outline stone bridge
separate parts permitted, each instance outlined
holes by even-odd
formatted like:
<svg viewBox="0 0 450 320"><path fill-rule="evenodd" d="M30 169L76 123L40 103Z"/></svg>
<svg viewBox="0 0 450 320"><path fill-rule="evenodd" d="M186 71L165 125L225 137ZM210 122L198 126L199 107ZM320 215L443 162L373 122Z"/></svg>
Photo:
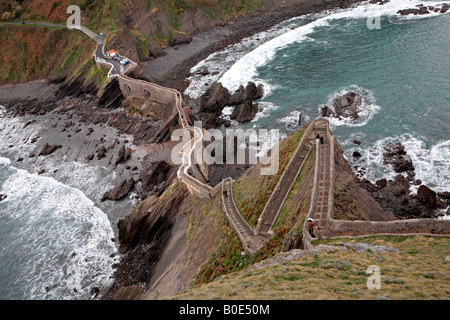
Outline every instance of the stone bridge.
<svg viewBox="0 0 450 320"><path fill-rule="evenodd" d="M402 220L386 222L358 221L343 221L334 219L334 158L335 138L331 135L328 121L321 119L314 121L307 127L302 139L263 211L258 221L257 229L252 229L243 218L234 201L232 191L232 179L226 179L220 184L213 188L205 183L206 165L197 165L194 150L199 148L203 151L203 130L193 127L184 111L182 96L177 90L160 86L156 84L141 80L133 79L123 74L114 74L110 72L116 67L104 59L104 42L98 35L83 27L81 31L97 42L97 49L94 54L94 58L99 65L104 65L111 68L107 78L117 77L121 90L126 97L145 99L164 105L174 105L179 116L181 126L193 133L193 139L181 150L182 164L178 172L178 179L186 184L191 192L201 198L215 197L222 191L222 205L230 224L236 232L247 254L252 255L263 246L268 239L273 235L272 227L292 186L302 167L307 156L314 145L314 138L317 133L325 137L325 144L316 143L315 175L310 207L307 217L315 219L319 238L342 237L354 237L374 234L397 235L450 235L450 220L427 219ZM312 247L314 241L308 231L305 223L303 230L303 244L305 249Z"/></svg>
<svg viewBox="0 0 450 320"><path fill-rule="evenodd" d="M314 184L311 199L311 203L307 218L311 218L315 220L315 232L319 239L346 237L362 237L372 235L388 235L392 236L405 235L446 236L450 235L450 220L434 219L413 219L389 221L356 221L336 220L334 213L335 169L335 151L336 141L327 123L325 128L321 129L321 135L325 137L325 143L322 145L317 143ZM309 233L305 222L303 229L303 244L305 249L312 248L314 240Z"/></svg>
<svg viewBox="0 0 450 320"><path fill-rule="evenodd" d="M223 208L230 223L240 239L246 253L252 256L273 236L273 232L272 227L275 222L286 199L294 183L302 168L309 153L314 145L315 136L319 130L323 130L325 124L320 119L308 124L301 140L297 147L295 152L285 169L275 189L271 195L258 221L256 229L252 229L248 223L243 218L234 201L232 190L232 179L223 180L222 186L224 192L222 195Z"/></svg>

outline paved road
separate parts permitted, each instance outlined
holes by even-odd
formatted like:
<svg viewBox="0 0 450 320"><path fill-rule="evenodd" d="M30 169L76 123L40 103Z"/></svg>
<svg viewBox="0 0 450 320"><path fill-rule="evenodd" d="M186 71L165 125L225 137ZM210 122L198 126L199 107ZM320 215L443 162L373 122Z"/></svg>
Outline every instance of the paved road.
<svg viewBox="0 0 450 320"><path fill-rule="evenodd" d="M51 23L47 22L21 22L17 21L19 22L14 22L0 23L0 26L5 25L21 25L40 26L44 27L61 28L67 28L67 26L62 24Z"/></svg>
<svg viewBox="0 0 450 320"><path fill-rule="evenodd" d="M109 63L112 67L110 72L110 76L117 76L123 73L124 67L118 62L112 59L107 57L104 52L104 42L102 37L89 29L85 27L81 27L79 30L85 34L97 43L97 48L95 52L95 58L103 61ZM0 23L0 26L12 25L21 26L25 25L28 26L35 26L57 28L66 29L67 25L48 22L30 22L12 21L14 22Z"/></svg>

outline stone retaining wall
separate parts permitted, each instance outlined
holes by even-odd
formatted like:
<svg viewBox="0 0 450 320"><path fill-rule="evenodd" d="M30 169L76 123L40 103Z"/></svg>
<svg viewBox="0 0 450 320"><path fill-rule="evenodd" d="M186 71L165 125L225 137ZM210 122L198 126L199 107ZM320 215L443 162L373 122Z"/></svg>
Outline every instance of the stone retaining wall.
<svg viewBox="0 0 450 320"><path fill-rule="evenodd" d="M341 237L345 236L352 237L364 236L376 234L383 235L450 235L450 220L432 219L413 219L389 221L354 221L338 220L334 219L335 215L334 208L335 172L335 143L337 143L334 137L332 136L328 126L327 131L327 138L330 143L330 175L329 204L327 218L327 224L329 231L337 237ZM314 180L314 187L311 202L311 206L307 218L312 217L313 211L313 205L315 201L315 192L317 188L317 175L319 162L316 158L316 172ZM306 249L312 247L312 239L307 230L306 222L303 231L303 243Z"/></svg>
<svg viewBox="0 0 450 320"><path fill-rule="evenodd" d="M263 211L258 221L257 226L255 230L255 235L259 234L262 227L262 223L267 215L268 213L267 209L275 200L279 195L280 189L283 182L286 178L286 176L290 170L289 170L294 164L293 160L299 155L313 130L315 124L310 123L306 129L299 144L298 145L296 150L290 161L284 171L276 187L265 206ZM279 212L282 208L282 204L278 209L276 216L278 216ZM289 193L284 195L283 204ZM302 166L300 166L296 176L300 173ZM289 189L290 190L295 182L295 179L294 179ZM270 233L272 226L275 221L273 221L270 227L269 233Z"/></svg>
<svg viewBox="0 0 450 320"><path fill-rule="evenodd" d="M313 218L315 208L315 204L317 197L317 193L319 185L318 181L319 179L319 175L320 155L321 149L319 145L320 143L318 139L316 142L316 156L314 176L313 189L311 195L310 204L310 208L307 215L305 223L303 227L303 233L302 240L304 249L309 249L313 248L312 243L313 239L308 230L306 222L308 218Z"/></svg>

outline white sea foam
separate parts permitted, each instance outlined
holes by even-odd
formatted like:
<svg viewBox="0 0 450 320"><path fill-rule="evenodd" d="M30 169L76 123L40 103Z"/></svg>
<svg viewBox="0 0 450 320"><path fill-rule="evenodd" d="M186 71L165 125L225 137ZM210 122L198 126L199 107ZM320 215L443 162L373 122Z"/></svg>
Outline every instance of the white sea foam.
<svg viewBox="0 0 450 320"><path fill-rule="evenodd" d="M10 159L6 158L0 157L0 165L3 166L7 166L11 164L11 163Z"/></svg>
<svg viewBox="0 0 450 320"><path fill-rule="evenodd" d="M10 236L4 246L2 256L7 254L10 269L16 271L14 284L8 284L15 288L15 283L26 288L29 292L25 295L31 299L87 299L93 286L104 288L111 283L113 273L112 264L117 262L119 258L110 256L117 253L113 242L114 234L107 216L79 190L63 184L51 178L40 176L10 167L10 176L2 183L1 191L8 195L7 202L1 204L7 206L2 213L2 218L6 220L14 230L14 234ZM16 260L12 259L12 255L21 257ZM72 288L77 288L76 294Z"/></svg>
<svg viewBox="0 0 450 320"><path fill-rule="evenodd" d="M328 100L326 105L331 108L333 108L333 101L340 96L352 91L358 93L362 96L362 103L360 107L358 112L359 118L355 121L349 118L344 118L340 119L332 117L329 119L331 128L343 125L353 127L360 127L366 125L378 112L382 108L376 104L376 100L374 96L373 91L360 87L356 85L353 85L348 87L340 89L340 90L329 95ZM323 106L319 106L319 113L321 108Z"/></svg>
<svg viewBox="0 0 450 320"><path fill-rule="evenodd" d="M258 112L255 116L253 120L250 122L256 122L260 119L269 116L271 111L279 108L279 106L275 105L276 104L270 102L266 102L262 101L263 102L259 102L259 108Z"/></svg>
<svg viewBox="0 0 450 320"><path fill-rule="evenodd" d="M255 49L260 45L289 31L293 28L297 27L302 20L318 16L314 14L293 18L283 22L273 27L266 31L261 32L244 39L240 42L229 46L223 50L212 54L191 69L192 76L189 77L190 84L184 93L192 98L197 98L207 90L211 85L219 80L227 71L231 67L248 53ZM255 81L265 86L265 96L271 94L271 85L262 81ZM202 75L197 72L207 69L210 73L206 75ZM242 83L237 86L244 85L247 83Z"/></svg>
<svg viewBox="0 0 450 320"><path fill-rule="evenodd" d="M364 148L356 146L346 151L346 158L354 162L350 156L354 151L360 152L362 156L359 166L364 166L367 172L364 177L373 183L377 180L383 178L393 180L397 174L395 173L390 165L383 164L383 151L385 146L391 142L401 142L405 148L405 150L412 160L416 174L415 178L420 180L426 185L437 192L450 191L450 140L442 141L430 147L429 148L424 140L408 133L395 137L388 137L377 141L372 147ZM412 193L416 193L418 186L411 186Z"/></svg>
<svg viewBox="0 0 450 320"><path fill-rule="evenodd" d="M302 115L302 124L309 121L310 117L306 115L299 111L296 110L292 112L287 116L280 119L277 119L277 122L286 124L286 129L288 129L298 127L300 115Z"/></svg>
<svg viewBox="0 0 450 320"><path fill-rule="evenodd" d="M240 85L252 81L257 82L263 80L258 78L257 68L265 65L271 61L275 56L277 51L296 42L300 42L312 39L307 36L320 27L329 26L331 21L343 19L366 19L384 16L392 16L401 17L397 12L402 9L412 8L419 4L425 2L421 1L398 0L400 1L391 1L384 5L366 3L350 9L341 9L327 12L316 20L310 23L288 31L281 35L264 43L245 55L223 74L219 80L221 83L231 91L237 90ZM430 15L418 15L402 16L401 19L419 19L441 14L432 12ZM435 6L443 2L430 1L425 3L430 6Z"/></svg>

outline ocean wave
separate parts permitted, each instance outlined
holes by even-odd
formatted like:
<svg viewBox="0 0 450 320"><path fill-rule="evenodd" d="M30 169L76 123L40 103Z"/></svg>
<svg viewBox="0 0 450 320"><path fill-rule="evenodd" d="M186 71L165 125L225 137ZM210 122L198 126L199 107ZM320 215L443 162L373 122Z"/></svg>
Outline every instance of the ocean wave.
<svg viewBox="0 0 450 320"><path fill-rule="evenodd" d="M219 82L231 91L238 89L240 85L251 81L256 82L264 80L258 78L257 68L265 65L274 59L278 51L296 42L300 43L306 40L313 40L307 36L314 32L316 28L330 26L330 22L336 20L345 19L349 20L377 18L383 16L395 16L405 20L410 19L420 19L425 18L430 15L400 16L397 12L402 9L412 8L419 4L423 3L423 1L398 0L400 1L391 1L384 5L365 3L349 9L339 9L326 12L315 20L307 24L286 32L264 43L245 55L237 61L220 77ZM425 3L430 6L435 6L443 2L430 1ZM432 12L431 16L441 14Z"/></svg>
<svg viewBox="0 0 450 320"><path fill-rule="evenodd" d="M340 118L342 119L331 117L329 118L330 126L332 129L337 126L341 126L358 127L364 126L378 113L381 108L376 102L373 91L360 87L356 85L352 85L335 92L328 96L327 106L333 109L333 101L337 98L349 92L356 92L362 96L362 103L360 107L358 112L359 118L355 121L349 118ZM319 106L319 113L320 109L324 106Z"/></svg>
<svg viewBox="0 0 450 320"><path fill-rule="evenodd" d="M188 79L190 83L184 93L194 99L200 96L214 83L219 81L222 77L233 65L247 54L262 44L285 33L298 26L299 22L319 16L316 14L311 14L300 17L296 17L283 22L267 30L245 38L240 42L229 46L223 50L212 54L200 62L190 70L191 75ZM270 94L269 85L265 83L265 95ZM209 73L205 76L200 73L204 70L208 70ZM256 82L264 85L263 81ZM243 85L248 82L238 84Z"/></svg>
<svg viewBox="0 0 450 320"><path fill-rule="evenodd" d="M347 149L345 153L347 160L354 165L365 168L364 178L366 178L373 183L378 179L385 178L389 180L393 180L397 174L393 170L391 166L383 163L383 155L384 147L391 142L401 142L405 148L405 150L412 160L415 170L415 178L420 180L426 185L437 192L449 191L450 171L450 140L441 141L428 148L424 140L409 133L399 136L389 137L376 141L373 146L366 148L358 146ZM361 152L362 157L358 160L352 159L351 154L355 151ZM412 193L416 193L418 186L411 186Z"/></svg>
<svg viewBox="0 0 450 320"><path fill-rule="evenodd" d="M295 128L299 126L299 118L301 114L302 116L302 124L309 121L310 117L306 115L299 111L296 110L292 112L287 116L276 120L278 123L282 123L285 124L287 130L288 129Z"/></svg>
<svg viewBox="0 0 450 320"><path fill-rule="evenodd" d="M263 101L258 103L259 105L259 109L253 120L250 122L254 123L258 121L262 118L264 118L270 115L270 112L279 108L280 107L271 102L267 102Z"/></svg>
<svg viewBox="0 0 450 320"><path fill-rule="evenodd" d="M11 163L10 159L6 158L0 157L0 166L7 166L11 164Z"/></svg>
<svg viewBox="0 0 450 320"><path fill-rule="evenodd" d="M26 171L9 167L10 175L1 185L2 192L8 195L7 202L3 204L2 224L8 224L14 233L9 235L2 252L2 262L3 272L14 270L15 280L5 290L13 291L19 288L24 288L27 299L89 299L91 287L105 288L110 284L113 273L112 264L118 262L118 257L113 257L118 252L112 240L114 234L107 216L79 190L63 184L51 178L31 174Z"/></svg>

